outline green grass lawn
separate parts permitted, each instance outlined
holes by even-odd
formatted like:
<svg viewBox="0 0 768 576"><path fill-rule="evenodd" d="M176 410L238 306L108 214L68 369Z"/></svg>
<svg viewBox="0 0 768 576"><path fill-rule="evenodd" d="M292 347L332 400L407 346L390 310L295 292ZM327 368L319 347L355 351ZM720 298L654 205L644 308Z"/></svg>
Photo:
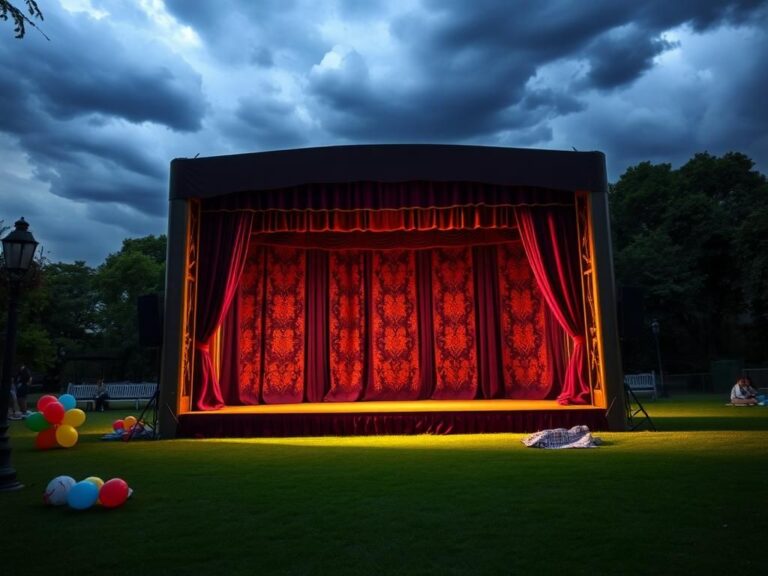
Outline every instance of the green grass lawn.
<svg viewBox="0 0 768 576"><path fill-rule="evenodd" d="M768 534L768 408L726 408L722 397L680 397L643 402L660 432L601 433L605 446L590 450L547 451L524 448L520 434L445 436L102 442L100 436L111 430L111 421L129 412L90 413L75 448L41 452L34 449L34 434L18 423L12 425L13 464L26 489L0 495L3 550L0 575L119 575L342 574L560 574L765 574L768 556L763 545ZM136 492L120 510L45 508L40 498L49 480L63 473L80 480L92 475L124 478Z"/></svg>

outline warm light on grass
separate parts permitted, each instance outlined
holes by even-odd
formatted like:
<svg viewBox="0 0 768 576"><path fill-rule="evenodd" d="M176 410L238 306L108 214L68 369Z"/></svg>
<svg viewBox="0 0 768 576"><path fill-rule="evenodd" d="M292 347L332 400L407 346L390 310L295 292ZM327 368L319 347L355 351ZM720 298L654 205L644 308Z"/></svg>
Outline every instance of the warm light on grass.
<svg viewBox="0 0 768 576"><path fill-rule="evenodd" d="M2 574L137 574L351 574L756 574L765 557L761 547L743 548L744 535L768 534L768 500L759 496L768 492L768 408L745 416L716 399L694 398L686 407L684 399L668 399L645 405L657 423L693 421L692 428L676 431L596 434L606 441L605 447L590 450L547 451L524 448L521 435L250 439L103 442L98 439L123 412L90 414L77 447L70 450L35 451L33 434L15 422L12 428L14 464L27 489L0 496L1 516L13 538L15 554L5 554ZM60 474L125 478L136 492L122 509L76 511L44 508L40 497L47 481ZM757 424L754 430L738 430L747 420ZM750 487L743 494L733 485Z"/></svg>

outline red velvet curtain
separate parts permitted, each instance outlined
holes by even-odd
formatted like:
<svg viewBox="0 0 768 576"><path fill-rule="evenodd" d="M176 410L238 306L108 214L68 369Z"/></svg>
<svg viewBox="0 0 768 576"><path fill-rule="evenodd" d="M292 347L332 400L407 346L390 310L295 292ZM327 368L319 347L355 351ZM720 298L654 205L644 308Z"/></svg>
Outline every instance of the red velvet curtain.
<svg viewBox="0 0 768 576"><path fill-rule="evenodd" d="M552 385L549 350L547 345L546 304L534 279L532 271L520 242L501 244L498 248L498 277L500 305L502 367L505 383L505 397L520 399L543 399L547 397Z"/></svg>
<svg viewBox="0 0 768 576"><path fill-rule="evenodd" d="M562 205L567 195L552 192L552 206L522 206L532 191L470 185L411 183L387 186L361 183L347 189L300 187L287 194L247 195L246 204L238 207L235 198L217 198L204 207L200 243L194 406L205 411L227 404L287 403L333 401L497 398L545 398L557 393L560 403L589 403L589 386L586 375L582 301L573 206ZM215 378L208 349L210 338L225 318L220 382ZM565 337L574 342L566 365Z"/></svg>
<svg viewBox="0 0 768 576"><path fill-rule="evenodd" d="M359 251L340 251L330 253L329 258L328 325L329 351L327 361L330 371L329 390L325 397L325 401L356 401L362 397L366 360L366 321L364 287L365 270L363 253Z"/></svg>
<svg viewBox="0 0 768 576"><path fill-rule="evenodd" d="M580 296L581 287L577 237L573 210L560 207L536 207L520 206L516 208L517 222L523 246L538 286L553 315L573 341L573 351L567 367L562 389L557 399L560 404L588 404L590 400L590 391L586 368L586 361L583 301Z"/></svg>
<svg viewBox="0 0 768 576"><path fill-rule="evenodd" d="M473 271L471 247L441 249L432 250L432 285L430 291L433 303L432 315L434 328L433 338L425 334L427 341L433 341L424 348L434 351L435 375L435 389L432 395L433 399L471 399L476 396L478 384L475 327L475 302L473 284Z"/></svg>
<svg viewBox="0 0 768 576"><path fill-rule="evenodd" d="M199 410L217 409L224 405L221 389L213 367L209 348L211 338L222 322L236 293L245 262L250 239L252 215L246 212L208 214L202 221L200 231L195 342L194 380L196 384L193 398L195 407Z"/></svg>
<svg viewBox="0 0 768 576"><path fill-rule="evenodd" d="M435 248L431 250L323 251L258 245L252 242L240 284L238 306L231 306L223 332L222 388L228 404L320 402L375 400L507 398L543 399L560 384L552 376L563 359L563 346L551 351L563 329L547 326L547 309L519 241L496 246ZM230 334L230 326L239 326L239 337Z"/></svg>

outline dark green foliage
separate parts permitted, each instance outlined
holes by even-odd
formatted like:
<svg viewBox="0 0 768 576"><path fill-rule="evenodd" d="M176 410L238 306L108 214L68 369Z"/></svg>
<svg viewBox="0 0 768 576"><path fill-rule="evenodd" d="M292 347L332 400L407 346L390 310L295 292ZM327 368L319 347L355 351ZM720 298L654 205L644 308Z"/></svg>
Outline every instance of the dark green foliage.
<svg viewBox="0 0 768 576"><path fill-rule="evenodd" d="M100 326L100 340L102 349L118 352L118 370L123 378L134 379L154 378L155 367L152 360L153 354L141 349L138 339L137 299L143 294L164 291L166 236L149 236L144 238L124 240L122 250L110 255L95 273L95 287L99 295L98 322Z"/></svg>
<svg viewBox="0 0 768 576"><path fill-rule="evenodd" d="M35 28L39 29L35 23L19 8L7 0L0 0L0 20L7 21L10 17L14 24L15 38L23 38L26 32L26 24L30 25ZM44 19L43 15L38 6L36 0L25 0L28 12L32 18ZM48 37L41 31L42 36Z"/></svg>
<svg viewBox="0 0 768 576"><path fill-rule="evenodd" d="M20 304L17 361L26 363L52 387L73 379L97 377L103 369L109 379L156 379L156 360L154 352L142 349L138 344L137 300L140 295L164 291L166 236L149 236L142 238L124 240L121 250L109 256L96 270L83 262L67 263L49 263L44 258L39 260L26 278ZM67 364L70 359L83 355L113 357L114 361L96 367ZM0 329L3 335L7 306L7 285L0 282Z"/></svg>
<svg viewBox="0 0 768 576"><path fill-rule="evenodd" d="M639 286L644 290L647 321L654 317L660 319L662 348L666 350L666 369L672 371L708 371L711 359L734 357L753 363L765 361L764 351L768 345L768 243L768 185L764 176L754 170L754 163L742 153L728 153L720 158L701 152L676 171L668 164L653 165L648 162L629 168L610 192L616 277L618 285ZM649 330L646 339L624 342L626 370L641 370L656 366Z"/></svg>

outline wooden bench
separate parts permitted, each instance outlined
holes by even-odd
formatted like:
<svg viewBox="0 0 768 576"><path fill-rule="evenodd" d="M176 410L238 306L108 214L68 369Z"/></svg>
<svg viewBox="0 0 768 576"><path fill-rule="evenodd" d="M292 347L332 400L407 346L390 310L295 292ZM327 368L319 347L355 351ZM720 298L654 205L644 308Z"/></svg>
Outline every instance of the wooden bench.
<svg viewBox="0 0 768 576"><path fill-rule="evenodd" d="M657 397L655 374L656 373L652 372L651 373L629 374L625 374L624 379L624 385L634 393L650 393L652 398L654 401Z"/></svg>
<svg viewBox="0 0 768 576"><path fill-rule="evenodd" d="M107 401L112 405L115 402L133 402L137 411L141 402L147 402L152 399L157 389L157 384L144 382L140 383L116 382L116 383L105 383L106 390L109 397ZM83 402L86 410L95 407L95 397L97 388L97 384L74 384L70 383L67 388L67 392L75 397L78 403Z"/></svg>

